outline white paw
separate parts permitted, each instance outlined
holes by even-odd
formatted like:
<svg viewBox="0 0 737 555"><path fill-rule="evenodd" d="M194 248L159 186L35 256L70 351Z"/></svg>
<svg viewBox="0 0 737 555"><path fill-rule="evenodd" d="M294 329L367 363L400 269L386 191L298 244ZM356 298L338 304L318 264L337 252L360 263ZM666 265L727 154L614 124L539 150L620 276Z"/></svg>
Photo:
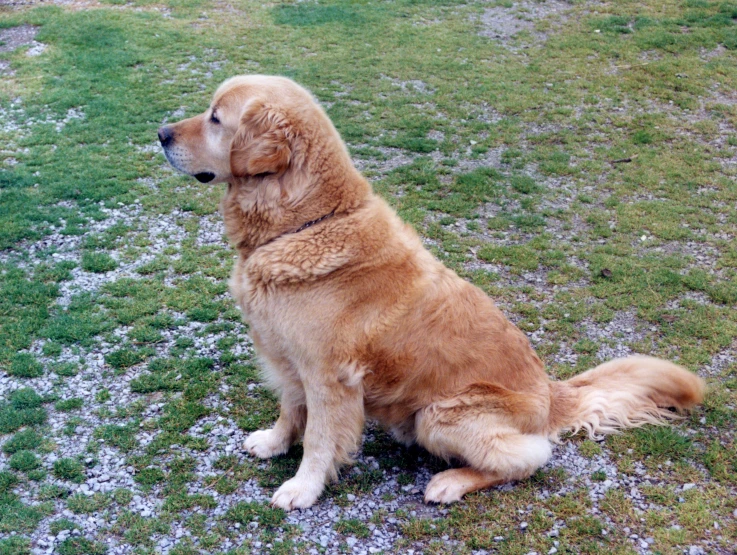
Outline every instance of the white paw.
<svg viewBox="0 0 737 555"><path fill-rule="evenodd" d="M270 458L282 454L287 451L289 446L280 438L275 436L273 428L268 430L261 430L251 433L244 443L243 449L251 454L261 458Z"/></svg>
<svg viewBox="0 0 737 555"><path fill-rule="evenodd" d="M424 501L427 503L438 503L447 504L459 501L467 491L466 485L460 481L452 473L442 472L433 476L425 490Z"/></svg>
<svg viewBox="0 0 737 555"><path fill-rule="evenodd" d="M325 484L312 482L301 478L295 477L284 483L275 493L272 498L271 505L289 511L296 509L301 509L310 507L317 501Z"/></svg>

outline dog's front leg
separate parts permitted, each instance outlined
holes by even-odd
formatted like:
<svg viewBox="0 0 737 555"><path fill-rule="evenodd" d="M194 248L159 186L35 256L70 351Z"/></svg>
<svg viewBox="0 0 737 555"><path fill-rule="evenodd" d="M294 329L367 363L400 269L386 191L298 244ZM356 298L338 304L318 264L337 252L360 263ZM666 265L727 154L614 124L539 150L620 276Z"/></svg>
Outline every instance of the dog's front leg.
<svg viewBox="0 0 737 555"><path fill-rule="evenodd" d="M272 429L255 431L248 437L243 446L246 451L260 458L270 458L287 452L294 442L298 440L304 432L306 417L305 395L301 382L290 381L283 384L280 402L280 416Z"/></svg>
<svg viewBox="0 0 737 555"><path fill-rule="evenodd" d="M364 421L363 391L361 380L362 374L357 380L354 371L342 372L328 375L316 372L304 377L304 383L307 405L307 420L304 438L304 455L297 473L294 477L283 484L275 493L272 499L272 505L288 510L299 508L306 508L314 504L320 496L328 479L336 479L339 465L352 461L351 456L359 447Z"/></svg>

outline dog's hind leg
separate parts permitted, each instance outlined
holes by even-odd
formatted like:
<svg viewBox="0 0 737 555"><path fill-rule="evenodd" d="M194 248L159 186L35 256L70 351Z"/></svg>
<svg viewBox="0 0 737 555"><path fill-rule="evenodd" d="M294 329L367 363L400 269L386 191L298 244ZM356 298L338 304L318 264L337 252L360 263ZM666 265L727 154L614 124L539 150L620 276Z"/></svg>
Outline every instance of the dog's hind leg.
<svg viewBox="0 0 737 555"><path fill-rule="evenodd" d="M521 394L490 384L479 383L473 385L454 397L434 403L416 414L417 441L435 455L447 459L459 459L469 467L448 470L435 475L425 489L425 502L448 503L458 501L467 493L511 481L527 478L547 462L551 455L550 441L542 432L548 409L548 399L545 395Z"/></svg>

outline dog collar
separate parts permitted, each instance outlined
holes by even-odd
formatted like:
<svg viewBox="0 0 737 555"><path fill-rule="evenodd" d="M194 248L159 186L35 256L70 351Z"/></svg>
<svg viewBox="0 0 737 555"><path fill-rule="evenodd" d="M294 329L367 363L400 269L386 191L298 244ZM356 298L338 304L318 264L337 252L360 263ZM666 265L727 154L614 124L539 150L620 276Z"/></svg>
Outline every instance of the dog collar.
<svg viewBox="0 0 737 555"><path fill-rule="evenodd" d="M253 248L253 250L263 247L270 244L278 239L287 235L294 234L298 233L318 223L331 217L336 213L333 211L316 219L308 222L299 227L297 230L290 232L286 232L270 239L264 243L258 246ZM243 248L239 243L238 248Z"/></svg>
<svg viewBox="0 0 737 555"><path fill-rule="evenodd" d="M316 219L306 223L302 225L302 226L292 233L298 233L316 224L333 216L336 211L333 211Z"/></svg>

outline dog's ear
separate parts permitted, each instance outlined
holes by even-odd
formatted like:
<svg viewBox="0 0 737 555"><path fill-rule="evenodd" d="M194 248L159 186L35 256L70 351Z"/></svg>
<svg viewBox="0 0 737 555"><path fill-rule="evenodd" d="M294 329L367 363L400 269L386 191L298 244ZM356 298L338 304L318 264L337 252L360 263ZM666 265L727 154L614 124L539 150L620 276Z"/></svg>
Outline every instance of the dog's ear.
<svg viewBox="0 0 737 555"><path fill-rule="evenodd" d="M292 155L290 140L291 131L287 119L279 112L262 100L254 100L246 109L241 118L239 128L231 143L230 156L231 173L235 177L243 177L261 174L280 174L288 168Z"/></svg>

